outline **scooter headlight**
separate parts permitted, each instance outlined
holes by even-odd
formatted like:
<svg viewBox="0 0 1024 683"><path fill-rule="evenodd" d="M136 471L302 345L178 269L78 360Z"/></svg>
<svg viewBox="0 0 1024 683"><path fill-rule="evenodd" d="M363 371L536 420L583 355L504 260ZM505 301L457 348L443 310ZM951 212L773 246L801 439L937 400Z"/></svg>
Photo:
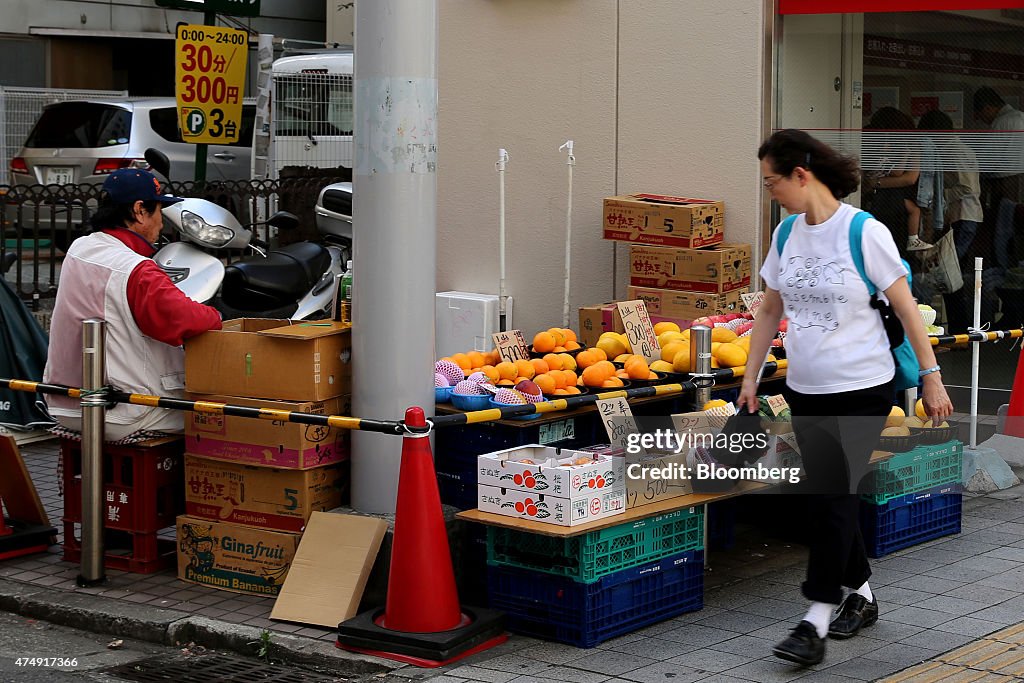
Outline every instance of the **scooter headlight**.
<svg viewBox="0 0 1024 683"><path fill-rule="evenodd" d="M209 224L200 216L194 213L182 210L181 215L181 223L182 231L192 239L205 246L219 248L231 241L235 233L227 227Z"/></svg>

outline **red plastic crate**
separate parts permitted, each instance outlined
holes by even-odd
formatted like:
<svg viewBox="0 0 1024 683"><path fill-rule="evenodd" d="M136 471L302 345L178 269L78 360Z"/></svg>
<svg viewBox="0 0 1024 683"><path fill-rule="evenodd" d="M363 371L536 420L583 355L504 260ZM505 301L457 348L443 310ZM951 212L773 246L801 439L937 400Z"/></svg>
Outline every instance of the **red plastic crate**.
<svg viewBox="0 0 1024 683"><path fill-rule="evenodd" d="M183 463L184 441L183 437L169 437L128 445L103 444L104 528L134 533L150 533L175 525L176 516L184 512L184 472ZM81 479L82 459L80 441L61 439L61 453L64 482L64 522L80 522L82 507Z"/></svg>
<svg viewBox="0 0 1024 683"><path fill-rule="evenodd" d="M106 528L104 532L104 567L111 569L143 574L153 573L176 566L176 543L174 537L160 538L157 531L140 533L134 533ZM78 564L81 560L81 532L79 523L66 521L64 527L63 560Z"/></svg>

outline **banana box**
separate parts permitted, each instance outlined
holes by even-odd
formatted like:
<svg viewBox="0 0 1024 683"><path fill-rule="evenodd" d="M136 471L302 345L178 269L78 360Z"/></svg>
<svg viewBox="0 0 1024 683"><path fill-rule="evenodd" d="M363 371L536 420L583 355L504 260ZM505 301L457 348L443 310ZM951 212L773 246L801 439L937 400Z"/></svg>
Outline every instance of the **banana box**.
<svg viewBox="0 0 1024 683"><path fill-rule="evenodd" d="M301 535L253 528L231 523L207 520L183 515L177 518L177 554L178 578L184 581L234 592L266 596L277 596L284 582L299 544Z"/></svg>

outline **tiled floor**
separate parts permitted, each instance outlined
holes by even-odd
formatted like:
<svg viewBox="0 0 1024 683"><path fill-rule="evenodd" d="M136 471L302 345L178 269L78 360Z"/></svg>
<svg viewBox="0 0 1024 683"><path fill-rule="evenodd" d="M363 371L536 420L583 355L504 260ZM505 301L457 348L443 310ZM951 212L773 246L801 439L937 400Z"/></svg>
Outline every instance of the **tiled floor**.
<svg viewBox="0 0 1024 683"><path fill-rule="evenodd" d="M803 548L749 527L742 528L732 551L710 553L704 609L642 629L586 650L524 637L439 671L402 668L392 673L393 680L508 681L706 681L849 681L881 679L1024 620L1024 486L983 496L965 496L962 533L902 551L873 562L872 584L882 607L880 622L851 641L829 641L826 662L810 669L795 669L771 656L770 649L807 609L799 590L806 554ZM0 563L0 575L35 584L102 594L118 600L155 605L274 630L333 641L333 631L269 621L272 599L239 595L177 581L172 571L146 576L110 571L110 585L94 589L75 589L76 565L62 562L59 545L47 553ZM59 525L62 504L55 471L57 444L51 441L21 447L29 470L55 525ZM780 515L780 530L790 520ZM981 422L990 428L993 417Z"/></svg>

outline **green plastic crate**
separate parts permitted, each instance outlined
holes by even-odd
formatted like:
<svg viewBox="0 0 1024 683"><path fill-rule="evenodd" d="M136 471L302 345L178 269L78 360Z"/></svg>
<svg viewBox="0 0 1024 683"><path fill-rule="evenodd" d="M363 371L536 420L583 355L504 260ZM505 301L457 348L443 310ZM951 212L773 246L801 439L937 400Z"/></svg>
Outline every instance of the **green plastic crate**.
<svg viewBox="0 0 1024 683"><path fill-rule="evenodd" d="M962 478L962 466L963 444L959 441L954 440L943 444L919 446L908 452L895 454L889 459L878 464L873 476L873 485L870 493L862 494L862 499L877 505L882 505L895 498L929 489L943 484L960 483Z"/></svg>
<svg viewBox="0 0 1024 683"><path fill-rule="evenodd" d="M591 583L609 574L686 551L703 549L704 507L698 506L565 538L548 536L498 527L488 527L488 564L526 569L569 578L582 583Z"/></svg>

